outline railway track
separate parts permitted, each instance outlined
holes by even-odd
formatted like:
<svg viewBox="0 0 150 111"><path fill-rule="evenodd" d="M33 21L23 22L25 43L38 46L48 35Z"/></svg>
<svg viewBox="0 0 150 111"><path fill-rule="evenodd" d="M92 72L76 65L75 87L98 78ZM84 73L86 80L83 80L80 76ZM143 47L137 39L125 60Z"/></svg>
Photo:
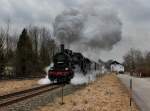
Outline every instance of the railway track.
<svg viewBox="0 0 150 111"><path fill-rule="evenodd" d="M1 95L0 98L0 107L2 107L10 105L24 100L35 96L39 95L43 93L57 89L61 87L61 86L54 84L50 84L52 85L46 85L40 86L33 88L32 88L25 90L12 93L4 95Z"/></svg>

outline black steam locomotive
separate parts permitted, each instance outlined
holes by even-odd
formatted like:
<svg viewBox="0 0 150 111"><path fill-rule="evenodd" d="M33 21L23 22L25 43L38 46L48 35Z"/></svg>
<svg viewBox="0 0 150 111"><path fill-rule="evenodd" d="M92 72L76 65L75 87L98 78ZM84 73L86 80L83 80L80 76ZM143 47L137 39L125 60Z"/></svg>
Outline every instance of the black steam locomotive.
<svg viewBox="0 0 150 111"><path fill-rule="evenodd" d="M94 62L93 62L89 59L84 57L81 53L76 52L72 52L72 51L68 49L64 49L64 45L61 45L61 52L57 53L53 56L53 60L54 66L49 70L48 75L49 79L52 81L57 81L57 83L67 83L65 82L69 83L72 78L73 78L75 69L78 67L78 68L80 71L81 72L85 75L87 74L87 72L94 68L94 69L98 68L98 64ZM92 67L93 66L95 67Z"/></svg>

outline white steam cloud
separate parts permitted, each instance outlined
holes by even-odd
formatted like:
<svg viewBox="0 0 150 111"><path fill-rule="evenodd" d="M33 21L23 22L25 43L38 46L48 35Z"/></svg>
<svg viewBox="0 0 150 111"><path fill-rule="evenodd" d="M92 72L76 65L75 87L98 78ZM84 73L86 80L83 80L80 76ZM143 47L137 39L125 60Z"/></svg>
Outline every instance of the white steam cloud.
<svg viewBox="0 0 150 111"><path fill-rule="evenodd" d="M71 83L72 85L76 85L87 84L96 80L97 75L102 74L104 74L103 69L95 71L96 70L92 70L90 71L85 75L84 76L82 72L81 72L79 67L76 67L76 70L73 72L75 73L73 78L71 79ZM48 76L48 72L51 67L53 67L53 63L52 65L51 63L49 67L48 65L45 69L46 74L45 78L40 79L38 82L38 84L43 85L47 84L51 84L52 83L49 79Z"/></svg>
<svg viewBox="0 0 150 111"><path fill-rule="evenodd" d="M53 67L53 63L50 64L50 65L45 68L45 72L46 74L45 78L40 79L38 82L38 84L42 85L46 84L50 84L53 83L49 80L48 75L48 73L49 69Z"/></svg>
<svg viewBox="0 0 150 111"><path fill-rule="evenodd" d="M91 71L89 72L85 75L81 74L83 73L76 72L73 78L72 80L71 78L71 84L76 85L87 84L96 80L97 75L102 74L100 71Z"/></svg>

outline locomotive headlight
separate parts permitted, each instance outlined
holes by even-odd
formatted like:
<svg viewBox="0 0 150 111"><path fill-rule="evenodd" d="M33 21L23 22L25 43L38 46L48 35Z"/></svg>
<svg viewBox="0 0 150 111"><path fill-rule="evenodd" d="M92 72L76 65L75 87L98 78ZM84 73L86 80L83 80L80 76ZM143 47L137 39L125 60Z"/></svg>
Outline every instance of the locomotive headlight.
<svg viewBox="0 0 150 111"><path fill-rule="evenodd" d="M65 70L69 70L69 68L65 68Z"/></svg>

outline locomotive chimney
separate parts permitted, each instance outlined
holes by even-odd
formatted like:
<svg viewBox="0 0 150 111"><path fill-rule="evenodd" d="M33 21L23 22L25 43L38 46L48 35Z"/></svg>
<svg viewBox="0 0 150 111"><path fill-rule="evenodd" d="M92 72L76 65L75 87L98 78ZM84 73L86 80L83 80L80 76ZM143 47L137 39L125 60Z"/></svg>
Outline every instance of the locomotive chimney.
<svg viewBox="0 0 150 111"><path fill-rule="evenodd" d="M62 44L60 45L61 49L61 52L64 52L64 44Z"/></svg>

